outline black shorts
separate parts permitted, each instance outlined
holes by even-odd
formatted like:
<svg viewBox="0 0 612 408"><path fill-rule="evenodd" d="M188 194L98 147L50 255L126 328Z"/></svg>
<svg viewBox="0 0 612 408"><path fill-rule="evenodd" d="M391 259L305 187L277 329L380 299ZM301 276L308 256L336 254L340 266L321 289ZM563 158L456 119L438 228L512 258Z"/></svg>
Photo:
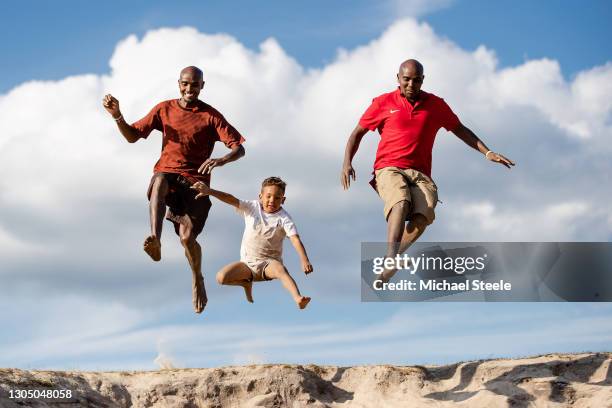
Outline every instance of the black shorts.
<svg viewBox="0 0 612 408"><path fill-rule="evenodd" d="M176 234L179 235L179 231L180 225L183 225L192 231L193 236L199 235L202 231L208 216L209 211L212 205L209 196L203 197L196 199L197 191L190 188L192 183L184 177L178 174L172 173L155 173L152 178L147 192L147 196L150 201L153 184L158 177L162 177L168 182L169 190L165 200L167 209L165 218L173 222Z"/></svg>

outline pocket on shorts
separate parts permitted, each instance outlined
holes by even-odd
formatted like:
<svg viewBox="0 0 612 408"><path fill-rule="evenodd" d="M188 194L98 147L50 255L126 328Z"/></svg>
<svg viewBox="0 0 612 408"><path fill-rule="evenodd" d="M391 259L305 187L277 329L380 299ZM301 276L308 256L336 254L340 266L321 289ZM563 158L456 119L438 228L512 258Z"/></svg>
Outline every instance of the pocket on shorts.
<svg viewBox="0 0 612 408"><path fill-rule="evenodd" d="M405 175L401 169L394 167L388 167L376 171L375 173L377 185L377 191L380 197L386 202L390 200L396 200L405 199L410 200L409 183Z"/></svg>

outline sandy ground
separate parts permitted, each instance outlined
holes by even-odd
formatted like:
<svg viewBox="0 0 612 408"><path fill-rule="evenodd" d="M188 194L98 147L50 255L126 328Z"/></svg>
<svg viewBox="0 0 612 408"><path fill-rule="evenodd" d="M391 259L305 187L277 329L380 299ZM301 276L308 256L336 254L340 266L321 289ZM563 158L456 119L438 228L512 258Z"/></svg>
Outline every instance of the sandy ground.
<svg viewBox="0 0 612 408"><path fill-rule="evenodd" d="M91 372L27 371L15 369L0 369L0 408L25 407L212 407L314 407L486 407L565 407L612 408L612 353L586 353L582 354L552 354L530 358L463 362L445 366L368 366L346 367L308 365L258 365L203 369L177 369L137 372ZM27 400L10 398L10 390L57 390L71 390L72 397L67 399L37 398Z"/></svg>

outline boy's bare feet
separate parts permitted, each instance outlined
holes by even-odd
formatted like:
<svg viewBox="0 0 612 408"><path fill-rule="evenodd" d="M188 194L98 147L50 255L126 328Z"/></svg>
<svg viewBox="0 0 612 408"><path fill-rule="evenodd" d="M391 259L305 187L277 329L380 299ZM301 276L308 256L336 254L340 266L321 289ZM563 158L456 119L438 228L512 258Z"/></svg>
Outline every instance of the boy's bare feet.
<svg viewBox="0 0 612 408"><path fill-rule="evenodd" d="M244 289L246 298L248 302L253 303L252 290L252 282L248 281L250 282L247 282L242 285Z"/></svg>
<svg viewBox="0 0 612 408"><path fill-rule="evenodd" d="M203 276L199 273L193 275L193 289L192 287L193 306L196 313L201 313L204 309L207 303L207 297L204 285Z"/></svg>
<svg viewBox="0 0 612 408"><path fill-rule="evenodd" d="M143 247L145 252L155 261L160 261L161 257L161 245L160 240L154 236L150 236L145 239Z"/></svg>
<svg viewBox="0 0 612 408"><path fill-rule="evenodd" d="M299 308L302 309L306 308L311 299L310 297L300 296L302 297L296 298L296 302Z"/></svg>

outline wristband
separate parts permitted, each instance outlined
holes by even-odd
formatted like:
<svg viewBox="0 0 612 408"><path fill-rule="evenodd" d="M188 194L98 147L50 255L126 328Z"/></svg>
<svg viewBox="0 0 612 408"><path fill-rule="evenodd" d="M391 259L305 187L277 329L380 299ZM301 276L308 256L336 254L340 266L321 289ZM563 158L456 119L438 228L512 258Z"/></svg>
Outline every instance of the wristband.
<svg viewBox="0 0 612 408"><path fill-rule="evenodd" d="M121 114L119 117L115 118L113 116L113 118L116 122L120 121L123 117Z"/></svg>
<svg viewBox="0 0 612 408"><path fill-rule="evenodd" d="M488 150L485 154L485 157L488 161L488 155L489 153L493 153L493 152L492 150Z"/></svg>

